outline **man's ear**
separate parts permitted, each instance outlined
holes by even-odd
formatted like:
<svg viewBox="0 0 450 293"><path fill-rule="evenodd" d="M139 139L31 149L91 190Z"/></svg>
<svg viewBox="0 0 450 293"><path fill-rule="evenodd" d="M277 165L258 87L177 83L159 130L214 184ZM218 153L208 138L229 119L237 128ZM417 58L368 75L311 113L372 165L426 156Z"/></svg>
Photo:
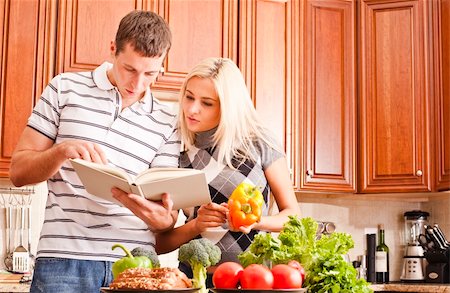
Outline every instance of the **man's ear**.
<svg viewBox="0 0 450 293"><path fill-rule="evenodd" d="M111 57L114 57L116 54L116 44L114 40L112 40L110 44L110 49Z"/></svg>

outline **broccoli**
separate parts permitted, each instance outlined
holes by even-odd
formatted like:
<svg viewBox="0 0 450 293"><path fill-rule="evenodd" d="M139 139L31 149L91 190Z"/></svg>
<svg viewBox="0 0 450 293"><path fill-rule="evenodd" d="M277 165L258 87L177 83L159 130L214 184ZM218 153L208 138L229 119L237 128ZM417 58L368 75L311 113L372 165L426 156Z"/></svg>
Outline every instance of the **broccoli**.
<svg viewBox="0 0 450 293"><path fill-rule="evenodd" d="M200 293L205 293L209 291L206 288L207 267L212 266L216 264L220 261L221 257L221 251L219 247L214 244L209 240L205 238L198 239L194 239L187 243L182 245L179 249L179 253L178 260L181 262L185 262L189 264L193 272L193 283L194 287L200 288Z"/></svg>
<svg viewBox="0 0 450 293"><path fill-rule="evenodd" d="M135 247L131 252L131 253L134 257L141 256L145 256L149 258L152 263L154 269L155 268L159 268L160 266L160 262L157 255L155 251L147 249L148 248L142 247Z"/></svg>

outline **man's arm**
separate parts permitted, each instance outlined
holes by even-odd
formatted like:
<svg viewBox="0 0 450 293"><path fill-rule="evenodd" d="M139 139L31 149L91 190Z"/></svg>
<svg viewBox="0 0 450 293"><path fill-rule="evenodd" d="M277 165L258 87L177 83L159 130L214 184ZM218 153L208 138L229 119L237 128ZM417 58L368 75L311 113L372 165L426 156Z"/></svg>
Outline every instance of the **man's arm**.
<svg viewBox="0 0 450 293"><path fill-rule="evenodd" d="M174 129L171 135L167 141L159 147L158 151L151 163L150 167L178 167L179 163L179 159L181 144L180 134L178 130Z"/></svg>
<svg viewBox="0 0 450 293"><path fill-rule="evenodd" d="M45 181L57 172L65 161L70 158L81 158L90 161L102 163L106 163L107 161L104 153L99 146L93 143L84 141L70 140L57 144L47 137L39 132L27 126L21 136L12 156L10 172L10 179L15 186L21 186Z"/></svg>

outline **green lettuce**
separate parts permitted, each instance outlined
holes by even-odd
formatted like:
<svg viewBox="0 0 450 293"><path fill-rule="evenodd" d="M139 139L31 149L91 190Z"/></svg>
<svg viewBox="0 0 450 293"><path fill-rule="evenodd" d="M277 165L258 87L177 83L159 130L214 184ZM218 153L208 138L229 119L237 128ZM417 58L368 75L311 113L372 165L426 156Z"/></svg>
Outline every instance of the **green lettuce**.
<svg viewBox="0 0 450 293"><path fill-rule="evenodd" d="M360 293L373 292L369 287L369 283L363 279L358 279L356 269L342 257L355 246L351 235L346 233L336 232L329 235L323 235L320 239L316 240L317 222L309 217L301 218L294 216L290 216L289 221L285 223L280 234L276 237L269 233L261 233L255 236L253 241L246 251L238 255L239 260L244 267L253 263L264 264L274 264L287 263L291 260L298 260L306 270L305 286L310 293L332 293L336 292L347 293Z"/></svg>

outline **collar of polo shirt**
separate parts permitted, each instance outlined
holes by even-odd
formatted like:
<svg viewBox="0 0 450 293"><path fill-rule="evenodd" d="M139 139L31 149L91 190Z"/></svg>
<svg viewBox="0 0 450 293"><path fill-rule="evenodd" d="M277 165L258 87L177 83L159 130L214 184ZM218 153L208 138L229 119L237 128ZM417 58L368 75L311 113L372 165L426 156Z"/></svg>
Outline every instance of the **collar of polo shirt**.
<svg viewBox="0 0 450 293"><path fill-rule="evenodd" d="M94 82L99 89L104 90L111 90L115 88L115 87L110 81L107 76L107 70L112 69L112 64L108 62L104 62L101 66L97 67L93 72L93 78ZM140 100L138 104L144 111L148 112L152 112L153 106L153 96L151 93L150 88L147 88L144 97Z"/></svg>

